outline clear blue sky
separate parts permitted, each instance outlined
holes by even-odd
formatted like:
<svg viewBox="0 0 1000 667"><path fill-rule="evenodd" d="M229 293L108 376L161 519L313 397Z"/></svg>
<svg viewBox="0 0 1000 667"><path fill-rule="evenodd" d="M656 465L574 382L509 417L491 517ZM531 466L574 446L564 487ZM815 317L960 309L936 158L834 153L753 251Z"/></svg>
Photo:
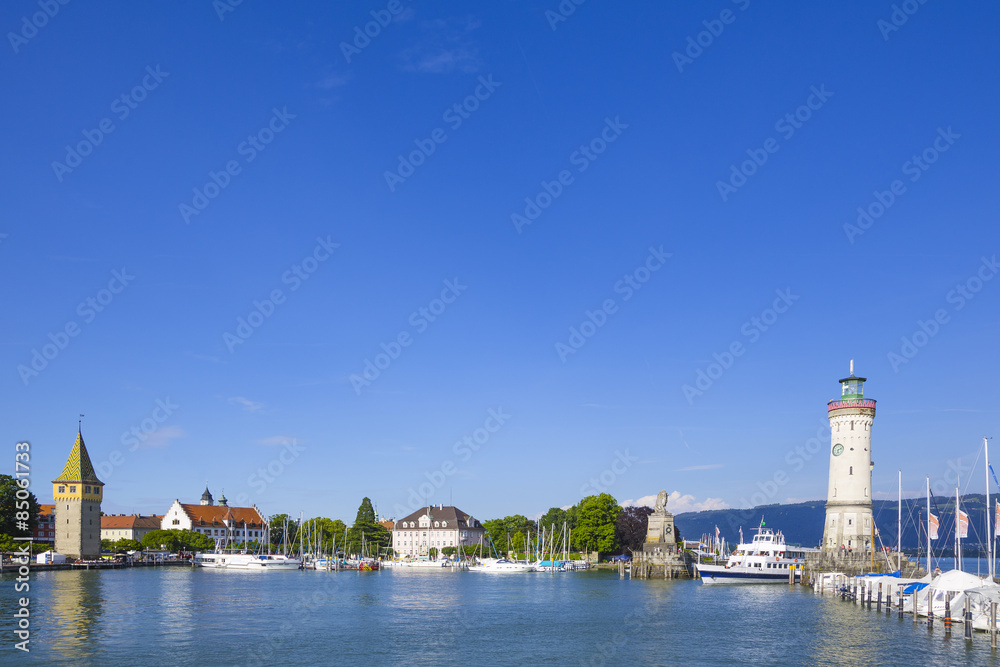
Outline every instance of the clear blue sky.
<svg viewBox="0 0 1000 667"><path fill-rule="evenodd" d="M468 3L306 3L293 8L246 1L227 12L207 1L103 8L72 1L47 19L37 3L17 0L0 11L4 124L0 264L5 283L0 437L13 467L15 441L31 441L35 491L45 501L72 445L80 412L90 454L106 485L105 512L164 512L175 498L196 503L205 485L265 510L352 519L363 495L392 516L427 482L431 502L453 503L480 518L541 512L603 489L623 501L670 490L673 510L826 497L827 445L806 460L794 452L826 427L826 408L852 358L879 407L874 429L875 490L893 496L899 467L912 494L961 456L970 464L984 436L998 433L998 281L989 260L998 254L997 6L930 2L894 19L891 1L777 5L750 0L674 4L585 2L557 19L558 2L507 2L469 9ZM717 376L695 396L699 370ZM367 360L385 367L362 382ZM454 443L479 436L479 450ZM717 353L729 368L709 367ZM257 471L281 470L268 482Z"/></svg>

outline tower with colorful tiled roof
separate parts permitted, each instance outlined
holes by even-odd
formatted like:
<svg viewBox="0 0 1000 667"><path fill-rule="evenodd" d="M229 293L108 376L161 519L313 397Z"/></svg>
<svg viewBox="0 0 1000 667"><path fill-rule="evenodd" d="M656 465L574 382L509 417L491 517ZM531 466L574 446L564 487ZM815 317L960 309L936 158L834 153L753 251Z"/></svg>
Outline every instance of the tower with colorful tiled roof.
<svg viewBox="0 0 1000 667"><path fill-rule="evenodd" d="M55 507L55 548L57 552L72 558L87 559L96 559L100 558L101 506L104 485L97 477L79 429L77 437L61 475L52 482Z"/></svg>
<svg viewBox="0 0 1000 667"><path fill-rule="evenodd" d="M862 553L872 548L874 532L872 517L871 485L873 464L871 454L871 432L876 410L876 400L864 397L864 385L866 378L855 376L851 360L850 376L839 381L842 387L842 398L828 402L828 414L831 430L831 444L828 495L822 548L832 556Z"/></svg>

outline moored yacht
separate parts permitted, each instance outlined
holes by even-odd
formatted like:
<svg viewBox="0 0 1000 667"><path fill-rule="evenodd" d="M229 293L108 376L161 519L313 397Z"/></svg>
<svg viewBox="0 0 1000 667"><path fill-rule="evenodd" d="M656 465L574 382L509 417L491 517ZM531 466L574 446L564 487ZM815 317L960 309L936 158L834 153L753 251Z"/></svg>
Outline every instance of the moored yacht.
<svg viewBox="0 0 1000 667"><path fill-rule="evenodd" d="M218 569L247 570L261 571L272 570L299 570L302 566L301 558L287 556L279 554L269 554L225 553L217 552L215 553L195 553L194 558L194 565L202 567Z"/></svg>
<svg viewBox="0 0 1000 667"><path fill-rule="evenodd" d="M751 543L741 543L731 555L725 565L698 564L697 567L703 584L728 583L775 583L788 582L791 571L798 577L804 565L806 553L818 551L814 549L786 546L783 533L766 528L763 519Z"/></svg>
<svg viewBox="0 0 1000 667"><path fill-rule="evenodd" d="M472 565L467 569L471 572L502 573L523 573L533 571L533 565L526 563L522 563L514 562L504 558L498 559L489 558L481 561L476 565Z"/></svg>

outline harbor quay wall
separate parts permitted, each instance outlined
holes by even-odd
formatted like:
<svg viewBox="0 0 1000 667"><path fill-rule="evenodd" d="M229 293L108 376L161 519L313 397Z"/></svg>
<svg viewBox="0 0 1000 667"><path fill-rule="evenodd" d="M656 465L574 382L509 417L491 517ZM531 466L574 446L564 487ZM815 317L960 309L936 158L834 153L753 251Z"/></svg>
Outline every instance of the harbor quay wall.
<svg viewBox="0 0 1000 667"><path fill-rule="evenodd" d="M636 579L661 578L667 579L688 578L693 578L697 576L693 560L690 554L675 549L665 550L662 544L646 543L644 551L635 551L631 566L631 578ZM620 566L624 571L624 562Z"/></svg>
<svg viewBox="0 0 1000 667"><path fill-rule="evenodd" d="M191 567L190 561L184 560L173 560L169 561L140 561L121 563L116 563L108 561L94 562L61 563L37 564L33 562L27 566L33 572L44 571L94 569L123 569L133 567L149 567L180 566ZM0 568L0 574L11 573L17 573L19 568L25 566L5 559Z"/></svg>
<svg viewBox="0 0 1000 667"><path fill-rule="evenodd" d="M849 576L855 576L872 572L883 573L896 572L896 553L884 554L880 552L873 553L862 551L850 553L822 551L818 553L807 553L803 576L803 583L811 582L813 576L826 572L839 572ZM911 558L904 556L902 560L901 576L907 578L918 578L924 576L927 571Z"/></svg>

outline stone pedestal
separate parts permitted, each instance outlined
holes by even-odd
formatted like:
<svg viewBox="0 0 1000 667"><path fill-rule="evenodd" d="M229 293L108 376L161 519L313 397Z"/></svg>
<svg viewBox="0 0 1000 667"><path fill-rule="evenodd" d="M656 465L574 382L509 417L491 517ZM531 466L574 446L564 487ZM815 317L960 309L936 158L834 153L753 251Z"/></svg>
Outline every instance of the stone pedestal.
<svg viewBox="0 0 1000 667"><path fill-rule="evenodd" d="M667 546L673 549L676 545L674 519L673 515L664 509L659 512L655 512L648 517L648 527L644 550L648 550L649 545L662 547Z"/></svg>

